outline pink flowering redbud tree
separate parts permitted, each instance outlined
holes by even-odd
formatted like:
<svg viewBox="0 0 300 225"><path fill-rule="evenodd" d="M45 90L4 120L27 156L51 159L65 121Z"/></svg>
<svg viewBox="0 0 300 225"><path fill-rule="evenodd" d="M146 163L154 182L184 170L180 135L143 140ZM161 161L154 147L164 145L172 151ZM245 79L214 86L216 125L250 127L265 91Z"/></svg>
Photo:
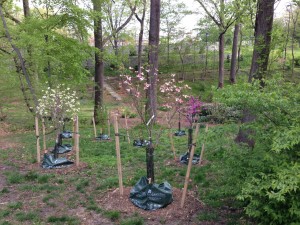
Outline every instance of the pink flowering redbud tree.
<svg viewBox="0 0 300 225"><path fill-rule="evenodd" d="M148 89L150 88L150 84L147 80L147 78L143 71L148 72L147 70L143 68L141 74L136 71L132 70L130 75L121 75L123 88L125 89L131 98L132 104L141 120L147 132L149 139L149 144L146 148L147 177L149 183L154 182L154 161L153 154L154 156L153 133L154 119L154 116L148 119L147 115L151 115L151 113L147 112L146 106L147 100L146 94ZM158 85L158 101L160 106L166 109L166 120L170 128L172 119L181 106L185 101L188 96L183 94L185 89L189 89L188 85L182 85L181 83L177 83L175 79L175 75L171 75L169 79L165 79L162 83L162 85ZM160 135L160 133L157 134L157 140Z"/></svg>
<svg viewBox="0 0 300 225"><path fill-rule="evenodd" d="M196 116L200 114L201 112L201 110L202 102L192 96L191 96L184 110L184 113L189 125L188 134L188 151L190 154L191 146L192 148L193 139L192 141L193 124L195 121Z"/></svg>

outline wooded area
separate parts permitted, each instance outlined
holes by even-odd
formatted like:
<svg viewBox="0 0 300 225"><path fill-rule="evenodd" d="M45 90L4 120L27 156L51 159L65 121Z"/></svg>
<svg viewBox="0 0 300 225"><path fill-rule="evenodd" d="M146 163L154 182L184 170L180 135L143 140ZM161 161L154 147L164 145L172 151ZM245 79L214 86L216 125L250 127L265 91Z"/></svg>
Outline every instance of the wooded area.
<svg viewBox="0 0 300 225"><path fill-rule="evenodd" d="M101 171L118 166L118 179L98 189L92 184L93 193L118 187L123 196L123 185L132 186L145 173L148 188L156 187L157 180L170 179L177 195L184 186L184 192L180 206L183 211L189 186L199 204L195 203L192 217L196 225L209 220L210 213L218 214L221 219L214 224L230 222L231 212L240 217L235 224L297 224L300 220L300 198L299 131L300 26L299 20L300 4L298 0L288 1L278 17L275 13L277 0L197 0L193 1L149 0L83 0L24 0L20 3L14 0L0 0L0 95L0 122L3 126L4 140L14 140L6 137L6 133L35 132L35 141L27 141L22 138L27 154L25 165L34 159L39 168L17 178L29 182L38 182L39 173L50 166L45 166L46 157L57 159L62 146L62 136L71 120L74 124L72 132L75 143L77 169L86 177L96 177L106 184L116 176L110 171L105 174ZM92 204L96 214L108 215L111 224L126 224L122 210L115 209L118 218L114 220L112 210L100 211L100 201ZM129 146L131 138L145 148L144 157L140 163ZM0 197L8 198L11 171L0 177L6 180L0 185ZM9 207L5 202L2 209L7 213L0 214L0 224L14 220ZM197 14L198 22L192 30L188 30L183 18ZM110 124L115 126L114 143L110 136ZM56 143L51 151L45 147L51 140ZM17 156L22 149L17 146L11 155ZM41 133L43 142L44 160L40 150ZM80 184L77 191L82 194L86 184ZM11 148L2 147L0 141L0 152L7 152ZM94 127L94 135L88 135L91 123ZM0 158L3 162L11 156L7 153ZM67 158L59 165L73 163ZM100 137L96 135L96 126L100 126ZM105 156L94 149L100 146ZM122 135L128 139L128 143L122 143ZM174 223L175 217L170 221L164 217L168 224ZM28 178L29 174L34 173L36 178ZM184 154L180 145L186 144ZM163 187L169 189L169 183L164 183ZM33 158L33 149L39 149ZM120 96L121 101L110 95ZM113 164L114 158L116 153L117 163ZM183 141L181 134L189 139ZM11 168L6 163L2 168ZM97 160L101 161L102 165L97 165ZM88 167L90 175L85 174ZM111 84L113 90L108 91ZM145 221L138 217L137 221Z"/></svg>

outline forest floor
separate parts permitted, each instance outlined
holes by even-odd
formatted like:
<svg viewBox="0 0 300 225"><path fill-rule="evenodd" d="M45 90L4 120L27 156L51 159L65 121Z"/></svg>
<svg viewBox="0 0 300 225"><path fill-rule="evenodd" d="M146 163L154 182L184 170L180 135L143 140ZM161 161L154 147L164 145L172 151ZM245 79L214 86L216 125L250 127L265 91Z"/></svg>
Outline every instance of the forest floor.
<svg viewBox="0 0 300 225"><path fill-rule="evenodd" d="M20 142L18 136L30 131L10 131L9 124L0 121L0 224L79 224L88 225L99 224L108 225L120 224L127 225L141 224L154 225L163 224L167 225L228 224L227 214L236 213L225 207L220 209L219 215L224 215L215 220L210 218L199 221L198 217L200 212L206 212L206 215L213 217L215 215L209 213L211 209L201 201L198 197L197 191L192 188L188 191L184 207L180 208L182 193L182 189L177 188L173 188L173 202L164 208L153 211L147 211L139 208L133 205L129 198L129 194L132 187L124 187L124 193L121 197L118 188L110 188L104 191L99 188L99 184L93 180L93 172L89 166L82 161L78 167L72 166L61 169L55 169L49 170L41 168L39 164L30 162L27 157L22 154L22 150L26 147ZM133 126L139 123L139 119L129 119L129 126ZM105 93L106 101L116 101L109 93ZM116 90L121 97L126 97L126 94L120 90ZM179 167L181 166L179 162L172 161L168 163L175 164ZM111 83L111 87L116 87L116 83ZM88 182L82 178L89 178ZM120 105L124 104L121 99Z"/></svg>

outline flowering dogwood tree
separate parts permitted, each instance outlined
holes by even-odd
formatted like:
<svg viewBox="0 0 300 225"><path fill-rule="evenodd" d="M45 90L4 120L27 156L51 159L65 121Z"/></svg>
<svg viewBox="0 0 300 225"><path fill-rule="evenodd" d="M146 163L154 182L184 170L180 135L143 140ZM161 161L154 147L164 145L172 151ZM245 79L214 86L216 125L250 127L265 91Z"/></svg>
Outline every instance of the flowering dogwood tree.
<svg viewBox="0 0 300 225"><path fill-rule="evenodd" d="M79 112L80 108L79 109L80 102L79 104L78 98L75 91L72 91L69 87L65 87L62 83L56 86L58 87L51 89L49 86L47 89L42 91L43 95L38 101L37 111L36 113L40 116L44 118L48 118L52 122L52 126L59 132L61 132L64 126L66 119L70 119L73 120L75 115Z"/></svg>
<svg viewBox="0 0 300 225"><path fill-rule="evenodd" d="M149 72L142 67L142 72L138 73L138 72L131 69L131 75L121 75L122 81L122 85L126 90L131 98L133 107L135 108L138 114L148 133L149 140L149 144L146 148L147 174L148 179L149 183L154 182L154 164L153 159L154 147L152 142L153 136L153 127L154 116L147 118L147 115L151 115L147 110L145 106L147 101L146 94L151 85L148 81L143 71ZM180 107L188 96L183 94L184 89L189 89L189 87L180 83L176 82L175 75L171 75L169 80L164 80L163 84L158 86L158 94L159 98L158 101L161 107L166 108L166 119L169 125L176 112L180 109Z"/></svg>

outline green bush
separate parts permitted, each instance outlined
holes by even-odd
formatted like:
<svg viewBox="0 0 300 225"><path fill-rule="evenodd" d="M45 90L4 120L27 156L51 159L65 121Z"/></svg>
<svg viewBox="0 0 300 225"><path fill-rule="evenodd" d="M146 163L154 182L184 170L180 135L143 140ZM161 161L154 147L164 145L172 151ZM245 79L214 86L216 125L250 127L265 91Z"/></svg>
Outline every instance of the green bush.
<svg viewBox="0 0 300 225"><path fill-rule="evenodd" d="M240 177L240 184L232 183L234 189L236 185L241 185L237 194L239 200L244 201L246 214L256 219L259 223L266 224L297 224L300 220L300 167L299 162L300 156L299 152L300 144L300 104L300 85L285 81L279 77L266 80L262 88L259 81L252 83L243 83L231 86L223 90L219 90L214 93L215 101L225 103L228 107L233 107L247 109L256 119L252 122L243 127L254 131L252 137L255 141L255 145L251 152L249 149L245 159L237 158L238 154L234 155L231 159L227 158L233 162L232 167L244 172L244 175ZM242 160L240 167L236 167L238 160Z"/></svg>

